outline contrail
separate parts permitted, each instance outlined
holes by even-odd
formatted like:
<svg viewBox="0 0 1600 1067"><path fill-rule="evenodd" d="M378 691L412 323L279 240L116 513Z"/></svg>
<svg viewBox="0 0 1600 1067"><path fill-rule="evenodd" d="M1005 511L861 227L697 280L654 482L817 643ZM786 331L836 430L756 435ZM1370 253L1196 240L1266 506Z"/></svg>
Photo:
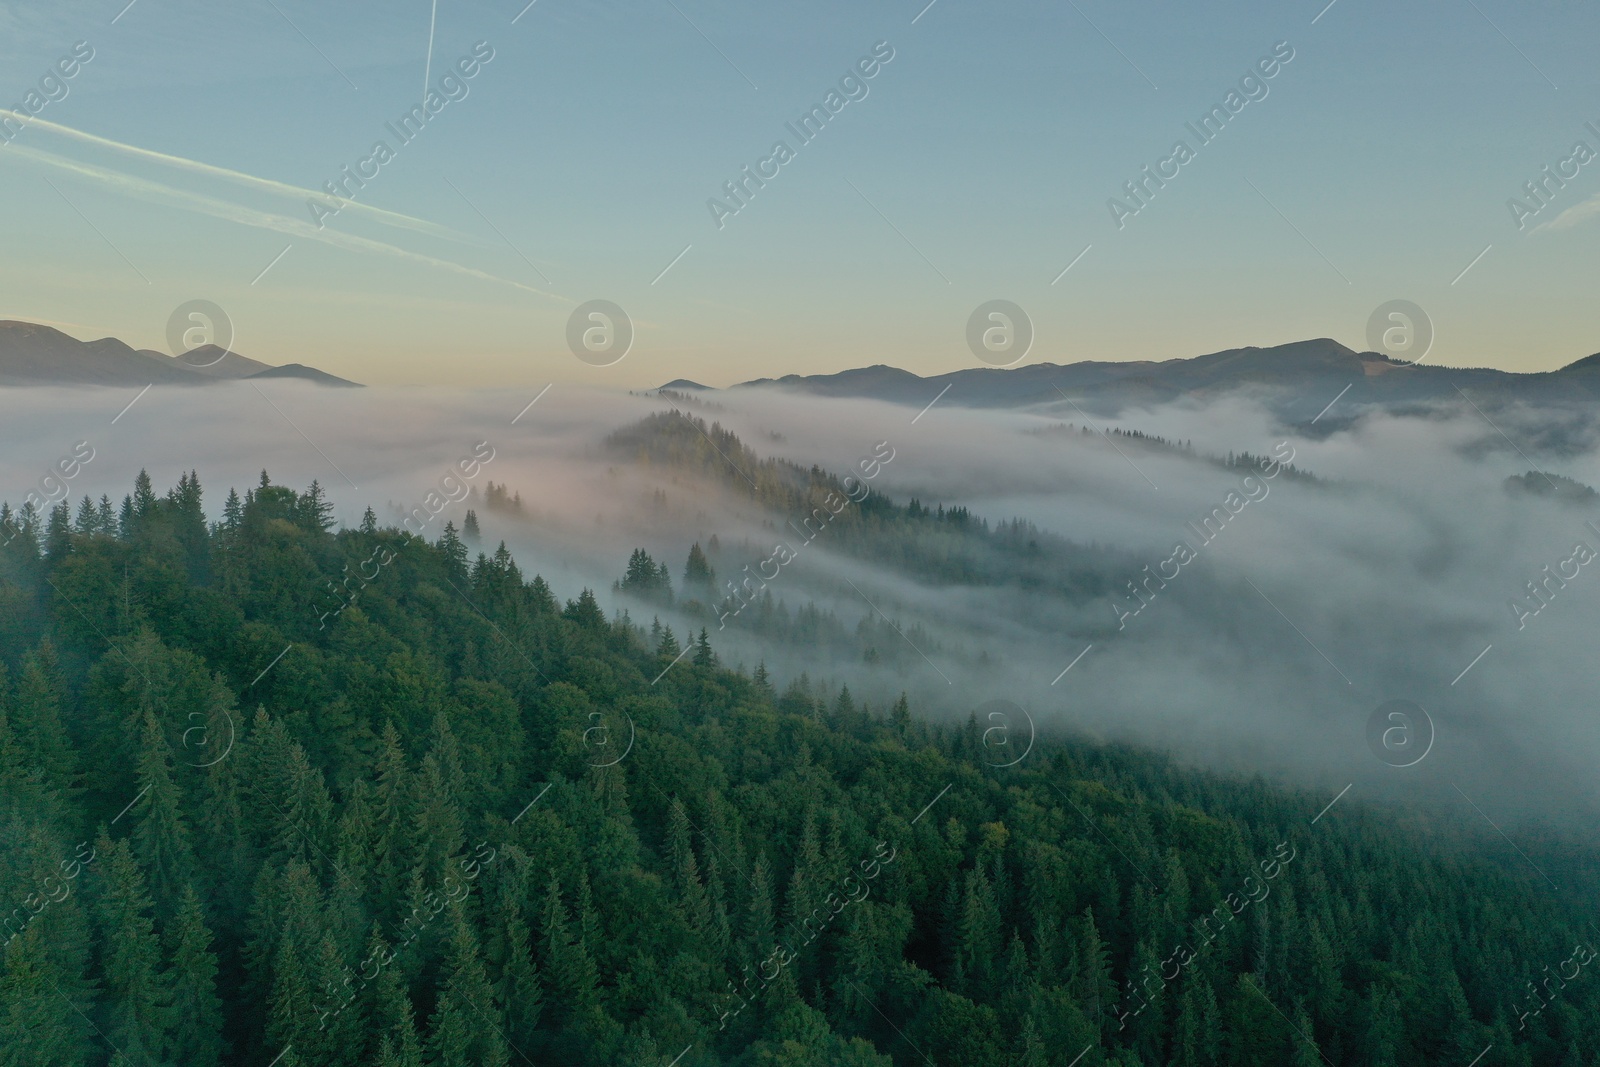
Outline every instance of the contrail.
<svg viewBox="0 0 1600 1067"><path fill-rule="evenodd" d="M320 190L313 190L117 141L0 107L0 115L62 136L192 172L223 179L266 192L299 200L310 198L326 199L328 194ZM469 239L453 230L421 219L345 199L342 206L390 225L452 240L464 241Z"/></svg>
<svg viewBox="0 0 1600 1067"><path fill-rule="evenodd" d="M13 144L9 150L23 157L107 184L125 193L150 201L180 207L219 219L300 238L317 241L349 250L380 253L482 280L509 286L565 304L574 303L572 299L453 262L414 252L382 242L330 229L319 229L307 221L262 211L104 168L64 158L42 150Z"/></svg>

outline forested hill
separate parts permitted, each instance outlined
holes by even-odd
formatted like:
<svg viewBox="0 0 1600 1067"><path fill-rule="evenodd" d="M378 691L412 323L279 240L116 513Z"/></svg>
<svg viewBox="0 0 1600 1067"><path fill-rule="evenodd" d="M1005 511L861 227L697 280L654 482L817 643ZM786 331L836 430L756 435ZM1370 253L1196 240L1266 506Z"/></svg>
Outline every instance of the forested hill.
<svg viewBox="0 0 1600 1067"><path fill-rule="evenodd" d="M856 469L843 476L783 460L759 457L730 430L675 410L654 414L609 436L608 445L616 453L645 465L667 466L703 477L736 496L748 499L778 518L785 536L815 537L816 521L805 527L807 518L825 519L827 547L891 569L916 580L937 584L994 585L1079 599L1110 595L1118 577L1129 571L1133 556L1104 547L1076 543L1019 518L990 522L963 506L928 505L916 498L899 505L871 486L871 477L892 463L893 447L886 441L878 452L864 446Z"/></svg>
<svg viewBox="0 0 1600 1067"><path fill-rule="evenodd" d="M878 708L728 668L705 637L663 635L655 648L626 616L608 619L587 590L564 603L501 550L474 559L449 525L423 539L375 524L334 532L319 488L295 492L263 480L208 519L196 477L160 497L143 477L126 501L0 513L0 898L6 913L0 992L0 1066L466 1067L470 1065L989 1067L1462 1064L1580 1065L1600 1058L1600 983L1584 970L1595 935L1575 900L1593 901L1593 852L1567 852L1560 897L1500 841L1346 798L1320 816L1329 797L1183 771L1148 753L1026 735L1023 722L933 728L903 703Z"/></svg>

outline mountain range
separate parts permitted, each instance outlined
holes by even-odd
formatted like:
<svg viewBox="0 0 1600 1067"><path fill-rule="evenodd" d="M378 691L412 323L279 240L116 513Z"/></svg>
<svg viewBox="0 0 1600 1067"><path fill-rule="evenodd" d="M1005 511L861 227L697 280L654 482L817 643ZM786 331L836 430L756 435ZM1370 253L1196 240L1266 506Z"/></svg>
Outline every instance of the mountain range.
<svg viewBox="0 0 1600 1067"><path fill-rule="evenodd" d="M882 364L830 374L756 379L731 388L774 387L828 397L865 398L921 407L942 395L943 404L983 408L1080 405L1104 413L1122 408L1212 396L1240 388L1255 389L1282 416L1293 421L1311 420L1338 396L1344 413L1370 406L1401 406L1460 399L1463 390L1473 402L1514 400L1545 403L1600 400L1600 353L1550 372L1520 373L1484 368L1460 368L1399 362L1376 352L1358 352L1326 337L1270 347L1243 347L1194 357L1153 361L1041 363L1012 368L972 368L925 377ZM681 380L667 387L680 390L705 387Z"/></svg>
<svg viewBox="0 0 1600 1067"><path fill-rule="evenodd" d="M113 337L85 342L42 324L0 319L0 386L41 385L90 385L138 387L153 384L204 385L224 380L297 378L328 386L355 387L355 383L299 363L275 366L209 345L198 348L181 358L146 349L136 349Z"/></svg>

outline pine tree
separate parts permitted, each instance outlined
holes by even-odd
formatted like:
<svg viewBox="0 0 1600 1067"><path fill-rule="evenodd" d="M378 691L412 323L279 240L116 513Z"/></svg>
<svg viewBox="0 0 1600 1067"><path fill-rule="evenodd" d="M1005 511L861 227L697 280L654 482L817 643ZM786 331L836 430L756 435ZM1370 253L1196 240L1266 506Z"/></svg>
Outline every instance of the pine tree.
<svg viewBox="0 0 1600 1067"><path fill-rule="evenodd" d="M160 1062L166 1056L174 1023L169 985L161 968L161 952L151 914L154 907L146 890L144 879L126 841L113 841L102 834L95 846L102 883L98 908L103 954L102 968L106 1010L105 1034L133 1063Z"/></svg>
<svg viewBox="0 0 1600 1067"><path fill-rule="evenodd" d="M475 546L481 542L481 532L477 515L474 509L469 508L466 513L463 526L462 537L467 544Z"/></svg>
<svg viewBox="0 0 1600 1067"><path fill-rule="evenodd" d="M211 947L212 937L205 924L198 896L191 885L186 887L171 929L170 939L172 944L170 973L172 977L173 1010L177 1020L172 1047L172 1062L188 1067L212 1067L220 1063L224 1047L221 1034L223 1018L222 1004L216 989L218 966Z"/></svg>
<svg viewBox="0 0 1600 1067"><path fill-rule="evenodd" d="M543 1006L543 995L536 966L531 954L531 936L519 905L512 904L506 907L503 930L506 957L503 964L497 992L499 1001L504 1007L504 1021L510 1043L519 1050L528 1048L534 1041Z"/></svg>
<svg viewBox="0 0 1600 1067"><path fill-rule="evenodd" d="M24 655L10 721L25 762L40 769L46 786L64 795L72 793L77 785L77 760L61 716L61 702L64 688L54 647L47 639L34 651Z"/></svg>
<svg viewBox="0 0 1600 1067"><path fill-rule="evenodd" d="M593 1027L599 1010L597 996L597 969L582 942L572 936L566 907L562 899L559 881L553 874L546 891L546 903L543 928L543 951L549 963L549 978L557 1002L561 1007L563 1020L568 1028L583 1031Z"/></svg>
<svg viewBox="0 0 1600 1067"><path fill-rule="evenodd" d="M306 491L297 501L296 511L302 525L306 528L318 533L332 529L336 523L333 517L333 504L326 499L325 491L318 481L314 479Z"/></svg>
<svg viewBox="0 0 1600 1067"><path fill-rule="evenodd" d="M31 925L5 948L0 979L0 1067L38 1067L46 1064L64 1067L83 1067L92 1048L81 1013L93 1010L88 1004L71 1002L61 990L65 977L50 957L48 936L39 925Z"/></svg>
<svg viewBox="0 0 1600 1067"><path fill-rule="evenodd" d="M715 575L697 541L692 546L686 562L683 583L686 595L712 596L715 588Z"/></svg>
<svg viewBox="0 0 1600 1067"><path fill-rule="evenodd" d="M451 908L449 944L445 979L432 1020L428 1045L433 1063L438 1067L505 1067L509 1060L509 1051L499 1028L485 1023L484 1016L495 1014L495 1001L479 953L478 944L458 903Z"/></svg>
<svg viewBox="0 0 1600 1067"><path fill-rule="evenodd" d="M715 655L710 645L707 630L702 626L696 644L696 649L693 659L696 667L713 668L718 664Z"/></svg>
<svg viewBox="0 0 1600 1067"><path fill-rule="evenodd" d="M149 873L148 883L159 916L164 922L175 915L194 872L194 859L189 844L190 834L182 815L182 798L172 776L170 748L153 711L146 710L143 720L140 751L137 762L137 781L147 798L132 838L134 851L143 869Z"/></svg>

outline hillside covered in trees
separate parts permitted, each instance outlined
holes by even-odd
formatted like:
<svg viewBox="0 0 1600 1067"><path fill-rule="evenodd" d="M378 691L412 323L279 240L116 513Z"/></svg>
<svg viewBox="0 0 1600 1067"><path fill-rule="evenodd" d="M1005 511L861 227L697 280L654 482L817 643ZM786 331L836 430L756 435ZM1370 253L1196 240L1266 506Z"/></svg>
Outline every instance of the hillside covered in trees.
<svg viewBox="0 0 1600 1067"><path fill-rule="evenodd" d="M1181 1067L1432 1064L1567 1067L1600 1063L1600 982L1592 972L1596 853L1561 841L1528 851L1563 884L1557 892L1498 838L1414 813L1178 768L1154 753L1026 732L1024 723L987 717L950 727L925 723L904 700L882 707L720 662L712 640L608 616L587 589L564 601L501 548L473 559L451 525L416 536L367 521L336 532L321 490L278 487L266 477L208 518L195 475L161 496L142 475L127 500L0 512L0 937L0 1067L367 1067L566 1065L810 1067ZM733 450L755 492L804 498L826 475L780 468ZM932 521L873 494L849 521ZM624 581L661 583L661 568L640 551Z"/></svg>

